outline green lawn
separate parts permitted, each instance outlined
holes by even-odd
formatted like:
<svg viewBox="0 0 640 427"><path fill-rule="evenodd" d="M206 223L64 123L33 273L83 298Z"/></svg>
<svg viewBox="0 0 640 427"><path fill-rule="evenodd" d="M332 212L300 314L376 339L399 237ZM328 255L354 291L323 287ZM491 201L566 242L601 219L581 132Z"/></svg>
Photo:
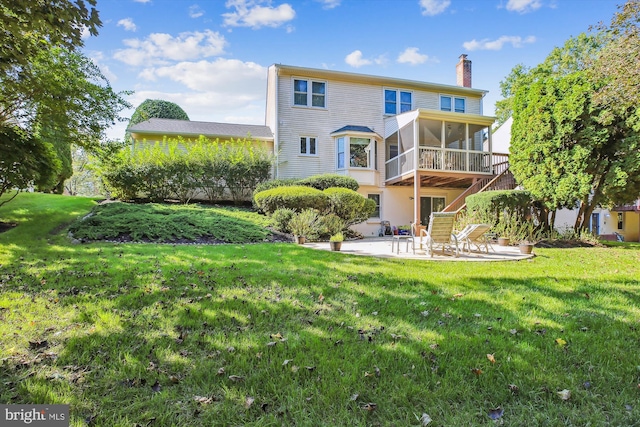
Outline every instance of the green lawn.
<svg viewBox="0 0 640 427"><path fill-rule="evenodd" d="M424 413L433 420L428 426L476 426L500 424L516 426L640 426L640 245L629 243L606 248L536 249L537 257L531 261L495 263L432 262L427 260L386 260L328 252L285 243L207 245L111 244L70 244L66 227L95 206L91 199L25 193L0 209L0 220L21 224L0 236L0 403L70 403L73 426L253 426L282 425L315 426L420 425ZM242 219L260 225L261 217L248 215Z"/></svg>

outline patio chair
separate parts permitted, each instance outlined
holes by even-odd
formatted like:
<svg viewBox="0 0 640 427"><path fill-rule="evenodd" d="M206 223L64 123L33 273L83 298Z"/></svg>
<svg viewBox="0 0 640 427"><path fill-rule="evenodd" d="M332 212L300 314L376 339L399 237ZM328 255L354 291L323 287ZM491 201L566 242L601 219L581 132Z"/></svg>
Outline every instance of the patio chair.
<svg viewBox="0 0 640 427"><path fill-rule="evenodd" d="M485 224L469 224L460 232L456 236L459 243L462 243L462 251L464 252L466 247L468 253L470 253L473 246L479 252L484 252L489 253L489 249L494 250L489 241L486 234L492 226Z"/></svg>
<svg viewBox="0 0 640 427"><path fill-rule="evenodd" d="M455 257L459 256L458 237L452 233L456 214L455 213L435 212L430 215L429 225L427 230L420 230L420 247L424 246L426 251L433 257L434 252L434 248L441 247L444 255L447 250L452 252Z"/></svg>

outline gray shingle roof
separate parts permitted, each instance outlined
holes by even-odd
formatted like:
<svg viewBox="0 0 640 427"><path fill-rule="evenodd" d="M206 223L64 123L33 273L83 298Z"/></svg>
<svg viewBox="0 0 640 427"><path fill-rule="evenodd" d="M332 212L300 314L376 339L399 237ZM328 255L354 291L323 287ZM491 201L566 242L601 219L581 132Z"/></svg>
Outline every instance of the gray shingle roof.
<svg viewBox="0 0 640 427"><path fill-rule="evenodd" d="M143 133L165 135L197 136L202 135L209 137L222 137L245 138L250 134L252 138L264 140L273 140L273 133L269 127L264 125L256 125L225 123L209 122L191 121L171 119L153 118L146 121L141 122L129 127L128 131L132 133Z"/></svg>
<svg viewBox="0 0 640 427"><path fill-rule="evenodd" d="M352 131L357 132L371 133L375 133L373 130L368 127L364 126L350 125L348 125L332 132L332 134L342 132Z"/></svg>

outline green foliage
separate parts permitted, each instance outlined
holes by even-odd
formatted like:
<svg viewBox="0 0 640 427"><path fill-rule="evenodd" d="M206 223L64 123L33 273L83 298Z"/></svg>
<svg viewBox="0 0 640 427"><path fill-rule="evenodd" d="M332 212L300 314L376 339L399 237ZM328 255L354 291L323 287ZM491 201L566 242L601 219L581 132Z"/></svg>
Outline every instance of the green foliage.
<svg viewBox="0 0 640 427"><path fill-rule="evenodd" d="M254 197L257 193L264 191L274 188L286 186L291 186L298 185L299 179L293 178L276 178L278 179L273 179L263 182L256 186L254 193Z"/></svg>
<svg viewBox="0 0 640 427"><path fill-rule="evenodd" d="M368 219L375 209L375 203L373 200L363 196L353 190L345 188L327 188L324 192L328 197L330 201L330 212L336 215L344 221L346 227L360 223Z"/></svg>
<svg viewBox="0 0 640 427"><path fill-rule="evenodd" d="M353 177L336 174L322 174L308 177L308 178L301 179L296 183L299 185L308 186L323 191L329 188L337 187L350 189L354 191L358 190L359 186L358 182Z"/></svg>
<svg viewBox="0 0 640 427"><path fill-rule="evenodd" d="M338 232L332 235L331 236L329 240L331 242L340 242L344 241L344 235L342 232Z"/></svg>
<svg viewBox="0 0 640 427"><path fill-rule="evenodd" d="M98 29L102 24L95 6L96 0L12 0L0 2L0 16L2 16L2 31L0 31L0 78L11 70L20 67L25 71L35 56L49 48L49 44L62 46L72 51L83 46L82 34L86 29L95 37L98 33Z"/></svg>
<svg viewBox="0 0 640 427"><path fill-rule="evenodd" d="M129 127L152 118L160 118L182 120L190 120L186 112L178 105L170 101L155 99L146 99L136 108L129 121ZM125 136L125 140L129 141L130 139L128 131Z"/></svg>
<svg viewBox="0 0 640 427"><path fill-rule="evenodd" d="M90 215L72 224L69 228L75 239L98 240L106 240L115 239L119 240L177 242L186 241L205 241L221 243L239 243L262 242L269 236L269 232L263 228L265 224L258 214L239 209L224 209L204 207L196 205L180 205L176 206L153 204L108 203L96 207Z"/></svg>
<svg viewBox="0 0 640 427"><path fill-rule="evenodd" d="M210 201L232 200L236 202L247 200L257 185L269 178L271 163L271 157L265 148L256 148L252 141L243 140L224 142L212 141L202 137L193 142L185 142L181 139L167 139L153 144L139 143L133 152L128 148L124 148L114 156L101 156L101 173L107 188L115 197L129 200L140 197L145 197L157 202L172 198L187 204L191 199L204 197Z"/></svg>
<svg viewBox="0 0 640 427"><path fill-rule="evenodd" d="M620 114L620 110L612 105L594 103L593 96L607 82L590 71L590 67L597 57L603 44L602 35L589 36L581 35L567 41L563 47L554 49L543 63L527 72L514 71L521 74L511 86L513 114L510 165L516 180L532 193L534 197L542 202L547 212L564 207L580 206L576 229L586 227L594 207L627 203L636 199L640 193L640 134L630 126L628 114Z"/></svg>
<svg viewBox="0 0 640 427"><path fill-rule="evenodd" d="M504 211L508 212L523 220L531 213L532 201L531 193L523 190L499 190L495 191L487 191L474 194L467 197L466 202L468 215L476 218L491 219L487 223L492 224L496 224Z"/></svg>
<svg viewBox="0 0 640 427"><path fill-rule="evenodd" d="M0 126L0 196L15 190L16 192L13 197L20 191L33 186L45 187L50 186L54 183L61 167L60 161L53 146L49 143L40 139L36 136L30 134L17 126ZM11 198L1 201L0 206L11 200Z"/></svg>
<svg viewBox="0 0 640 427"><path fill-rule="evenodd" d="M319 211L325 211L329 204L329 200L326 194L319 190L310 187L302 186L287 186L285 187L278 187L258 193L254 196L254 201L260 210L268 214L270 214L281 208L288 208L299 212L306 209L315 209Z"/></svg>
<svg viewBox="0 0 640 427"><path fill-rule="evenodd" d="M318 227L319 225L319 220L318 211L314 209L304 209L301 211L296 213L289 222L289 227L292 233L297 236L303 236L310 240L314 240L317 236L319 231Z"/></svg>
<svg viewBox="0 0 640 427"><path fill-rule="evenodd" d="M278 231L285 233L291 233L289 223L292 218L296 213L293 209L285 208L281 208L275 210L271 216L272 223L274 228Z"/></svg>
<svg viewBox="0 0 640 427"><path fill-rule="evenodd" d="M65 189L70 195L97 196L104 193L103 187L94 169L95 156L89 154L83 147L72 146L72 156L73 174L65 183Z"/></svg>

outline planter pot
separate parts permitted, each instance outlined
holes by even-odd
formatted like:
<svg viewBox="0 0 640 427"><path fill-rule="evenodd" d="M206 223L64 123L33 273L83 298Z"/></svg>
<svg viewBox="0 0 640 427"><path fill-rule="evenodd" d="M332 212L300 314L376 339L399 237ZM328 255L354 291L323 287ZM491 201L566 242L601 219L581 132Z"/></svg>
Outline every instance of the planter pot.
<svg viewBox="0 0 640 427"><path fill-rule="evenodd" d="M521 254L531 254L534 246L534 244L530 243L520 243L519 245L519 249Z"/></svg>
<svg viewBox="0 0 640 427"><path fill-rule="evenodd" d="M499 246L508 246L510 242L510 238L500 237L499 236L498 241Z"/></svg>
<svg viewBox="0 0 640 427"><path fill-rule="evenodd" d="M341 246L342 242L336 241L334 242L328 242L330 243L330 247L332 251L339 251L341 250Z"/></svg>
<svg viewBox="0 0 640 427"><path fill-rule="evenodd" d="M296 234L295 239L296 243L301 245L305 243L306 240L304 236L297 236Z"/></svg>

